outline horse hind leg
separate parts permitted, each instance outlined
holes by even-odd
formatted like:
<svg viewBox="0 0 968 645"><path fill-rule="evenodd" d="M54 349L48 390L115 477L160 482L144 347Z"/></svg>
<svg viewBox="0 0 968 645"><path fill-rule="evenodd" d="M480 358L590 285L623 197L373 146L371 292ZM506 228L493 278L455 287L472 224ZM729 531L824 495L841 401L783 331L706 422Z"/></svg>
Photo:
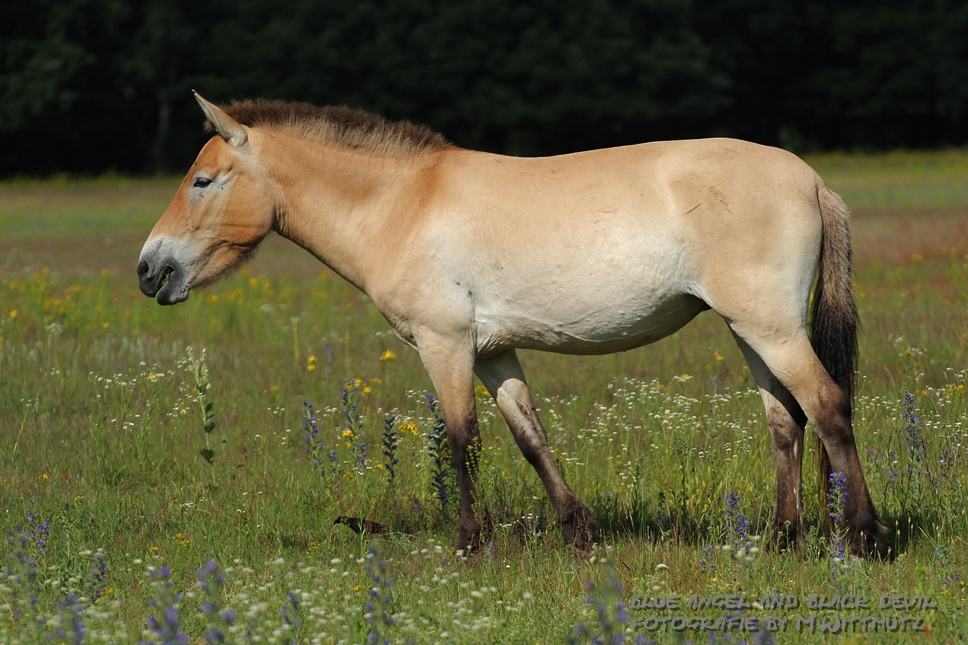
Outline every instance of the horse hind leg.
<svg viewBox="0 0 968 645"><path fill-rule="evenodd" d="M878 520L860 463L852 426L850 397L832 378L817 358L803 329L781 334L774 326L768 334L759 334L734 322L730 327L760 358L766 367L793 396L809 420L829 455L830 471L843 474L846 484L845 517L851 549L857 555L867 555L875 548L875 541L884 531ZM825 480L830 474L825 472L820 474Z"/></svg>
<svg viewBox="0 0 968 645"><path fill-rule="evenodd" d="M491 394L505 419L519 448L526 459L535 469L546 489L562 527L565 543L581 553L591 547L594 524L589 509L578 498L565 481L550 451L545 430L540 421L521 367L514 350L496 356L478 360L475 366L475 372Z"/></svg>
<svg viewBox="0 0 968 645"><path fill-rule="evenodd" d="M779 548L791 548L803 531L801 514L802 508L802 467L804 432L807 417L794 397L773 374L755 351L741 338L734 333L734 337L743 353L760 393L776 454L776 513L774 521L774 538Z"/></svg>

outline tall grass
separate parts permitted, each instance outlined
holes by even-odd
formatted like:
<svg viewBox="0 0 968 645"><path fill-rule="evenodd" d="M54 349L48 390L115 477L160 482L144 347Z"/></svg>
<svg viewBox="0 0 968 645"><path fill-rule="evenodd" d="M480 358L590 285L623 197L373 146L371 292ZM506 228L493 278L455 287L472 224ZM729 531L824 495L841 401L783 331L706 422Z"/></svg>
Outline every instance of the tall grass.
<svg viewBox="0 0 968 645"><path fill-rule="evenodd" d="M452 550L458 514L440 495L445 478L429 381L416 355L399 344L364 295L276 240L255 264L174 308L161 308L137 292L133 268L140 242L166 201L158 183L126 182L125 194L115 183L1 185L0 345L0 525L7 539L0 589L0 643L177 642L182 635L194 642L589 642L600 636L675 640L678 631L645 631L646 617L737 612L632 609L631 598L729 594L797 596L803 604L781 615L852 616L919 615L932 633L952 642L964 637L968 462L965 343L968 337L968 243L943 213L901 258L882 250L877 241L900 220L861 211L854 224L860 265L856 279L863 324L855 430L875 503L890 531L891 562L838 561L836 534L827 534L828 500L805 496L806 537L794 552L769 548L775 477L769 435L749 372L722 321L706 313L681 332L650 347L613 356L589 358L521 354L557 461L604 531L592 556L575 559L565 550L546 495L483 387L476 394L484 446L481 456L482 506L494 520L494 533L483 552L468 559ZM807 610L811 594L868 596L873 611ZM937 609L876 609L883 594L930 596ZM861 181L878 160L846 158L829 183ZM905 175L891 157L880 161L882 172L915 183L937 176L913 163ZM786 628L771 635L779 642L827 642L832 636ZM925 633L860 633L835 637L921 643ZM354 534L338 517L367 519L387 528ZM23 228L31 204L40 204L35 226L53 231L53 238ZM812 450L807 452L805 491L819 488ZM777 611L750 607L743 617L779 615ZM107 243L99 213L115 224ZM208 383L200 400L202 349ZM704 633L686 630L681 636L704 642ZM918 184L931 196L932 178Z"/></svg>

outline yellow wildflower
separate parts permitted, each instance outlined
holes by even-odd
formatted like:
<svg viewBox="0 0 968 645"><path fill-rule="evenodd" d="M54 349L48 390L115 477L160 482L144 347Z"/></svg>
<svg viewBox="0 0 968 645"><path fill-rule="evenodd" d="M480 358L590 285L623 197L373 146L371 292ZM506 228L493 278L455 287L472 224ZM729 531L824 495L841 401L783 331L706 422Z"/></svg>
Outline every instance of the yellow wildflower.
<svg viewBox="0 0 968 645"><path fill-rule="evenodd" d="M39 477L44 480L49 480L49 476L48 473L44 473Z"/></svg>
<svg viewBox="0 0 968 645"><path fill-rule="evenodd" d="M389 350L387 350L381 355L379 360L383 362L392 361L396 360L397 357L395 353Z"/></svg>
<svg viewBox="0 0 968 645"><path fill-rule="evenodd" d="M10 318L16 318L18 314L18 310L11 310L9 314Z"/></svg>
<svg viewBox="0 0 968 645"><path fill-rule="evenodd" d="M354 432L350 429L345 429L342 434L342 437L347 438L353 438L354 436Z"/></svg>
<svg viewBox="0 0 968 645"><path fill-rule="evenodd" d="M418 427L416 425L413 421L407 421L399 428L403 432L409 432L416 437L419 433Z"/></svg>
<svg viewBox="0 0 968 645"><path fill-rule="evenodd" d="M307 371L313 371L316 369L318 360L315 355L310 355L307 361L307 365L306 367Z"/></svg>
<svg viewBox="0 0 968 645"><path fill-rule="evenodd" d="M475 394L483 396L490 396L490 394L486 387L482 385L475 386Z"/></svg>

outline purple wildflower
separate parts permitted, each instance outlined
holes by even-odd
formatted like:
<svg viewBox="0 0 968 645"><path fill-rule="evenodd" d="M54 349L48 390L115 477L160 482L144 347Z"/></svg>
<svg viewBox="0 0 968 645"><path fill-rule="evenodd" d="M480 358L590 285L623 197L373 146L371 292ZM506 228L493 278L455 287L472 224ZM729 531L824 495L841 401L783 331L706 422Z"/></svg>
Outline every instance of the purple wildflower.
<svg viewBox="0 0 968 645"><path fill-rule="evenodd" d="M428 452L433 462L431 469L431 484L442 510L446 509L448 502L451 498L450 492L454 490L456 476L449 457L449 445L447 439L445 422L441 414L437 399L431 394L426 394L425 398L426 404L434 419L432 428L428 434Z"/></svg>
<svg viewBox="0 0 968 645"><path fill-rule="evenodd" d="M187 635L181 631L177 610L181 595L173 592L173 584L170 579L172 571L167 566L163 566L159 569L149 571L148 577L156 591L155 596L148 601L149 606L157 609L161 615L160 619L153 614L148 617L145 627L158 641L139 641L139 645L187 645L189 641Z"/></svg>
<svg viewBox="0 0 968 645"><path fill-rule="evenodd" d="M72 593L57 603L57 607L60 611L61 622L57 632L57 638L64 643L70 642L74 645L82 645L88 630L83 621L83 614L85 607L76 594Z"/></svg>
<svg viewBox="0 0 968 645"><path fill-rule="evenodd" d="M224 586L224 576L219 572L218 563L214 560L209 560L196 573L199 585L204 595L202 606L202 613L208 618L208 629L203 636L204 642L208 645L220 645L225 643L225 633L235 620L235 612L229 609L220 610L219 601L221 591Z"/></svg>
<svg viewBox="0 0 968 645"><path fill-rule="evenodd" d="M830 550L832 565L831 572L836 576L844 570L846 562L846 539L845 510L847 494L846 489L846 475L842 472L835 472L830 474L827 495L827 501L828 513L833 525L833 532L830 539Z"/></svg>
<svg viewBox="0 0 968 645"><path fill-rule="evenodd" d="M89 598L92 603L97 602L103 595L106 585L107 558L106 554L100 551L96 551L91 554L92 561L87 576L84 588L85 595Z"/></svg>
<svg viewBox="0 0 968 645"><path fill-rule="evenodd" d="M925 443L921 431L921 422L916 413L915 401L914 396L910 393L906 393L904 399L904 411L903 415L904 427L904 439L909 455L914 461L919 463L924 459L925 453Z"/></svg>
<svg viewBox="0 0 968 645"><path fill-rule="evenodd" d="M388 635L395 622L390 609L392 598L390 591L394 583L386 574L388 562L379 560L377 547L371 547L367 556L368 562L364 569L371 577L373 584L369 593L369 600L365 606L365 618L371 627L367 639L368 645L389 645L390 641Z"/></svg>
<svg viewBox="0 0 968 645"><path fill-rule="evenodd" d="M625 633L625 626L629 620L628 610L622 599L624 592L623 586L613 570L609 569L606 573L605 583L599 588L593 581L586 582L586 603L594 607L598 625L590 627L578 622L573 628L574 634L569 639L569 643L576 645L587 643L594 645L620 645L630 642ZM636 645L652 643L643 634L630 641Z"/></svg>
<svg viewBox="0 0 968 645"><path fill-rule="evenodd" d="M397 416L395 414L388 417L384 424L382 442L383 447L382 453L385 458L384 466L387 471L390 484L394 484L395 472L395 466L400 462L396 455L399 439L399 435L396 429L395 423Z"/></svg>

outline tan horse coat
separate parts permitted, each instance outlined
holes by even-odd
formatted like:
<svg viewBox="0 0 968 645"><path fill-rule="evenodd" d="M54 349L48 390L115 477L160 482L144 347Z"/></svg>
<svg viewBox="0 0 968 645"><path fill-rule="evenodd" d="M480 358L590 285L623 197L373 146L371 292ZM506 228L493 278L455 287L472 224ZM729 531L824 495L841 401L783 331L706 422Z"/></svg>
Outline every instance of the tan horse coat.
<svg viewBox="0 0 968 645"><path fill-rule="evenodd" d="M217 135L207 143L143 248L138 270L143 292L171 305L236 266L272 229L300 245L370 296L399 337L419 351L443 407L461 490L459 549L478 546L488 518L475 518L477 426L472 380L475 372L493 395L525 457L534 465L549 493L569 544L585 547L591 537L589 512L560 477L514 350L524 348L579 354L609 353L648 344L676 331L700 312L711 307L729 323L760 389L777 452L777 530L782 537L794 538L799 524L803 427L810 418L826 449L832 468L848 477L847 517L855 550L863 551L880 530L860 466L850 423L850 386L856 342L856 313L851 294L849 227L845 206L810 167L788 152L736 140L720 139L653 143L546 158L526 159L456 149L424 130L346 113L328 113L301 105L246 103L227 108L230 114L197 97ZM808 302L819 269L819 284L813 345L807 333Z"/></svg>

